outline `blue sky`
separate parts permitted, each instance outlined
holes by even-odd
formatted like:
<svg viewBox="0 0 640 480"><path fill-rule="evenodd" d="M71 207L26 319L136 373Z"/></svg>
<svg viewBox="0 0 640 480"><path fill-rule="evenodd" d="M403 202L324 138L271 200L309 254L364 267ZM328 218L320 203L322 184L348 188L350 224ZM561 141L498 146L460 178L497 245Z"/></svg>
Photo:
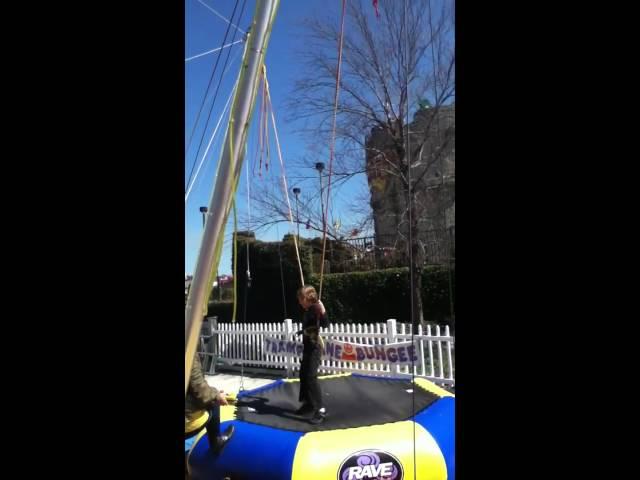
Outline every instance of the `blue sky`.
<svg viewBox="0 0 640 480"><path fill-rule="evenodd" d="M293 132L299 125L295 122L285 122L284 103L302 68L297 53L302 47L302 22L304 18L334 14L333 18L338 24L340 2L336 0L332 3L325 0L282 0L276 18L267 52L266 63L272 98L282 150L288 176L297 173L288 166L293 159L299 160L307 153L305 140ZM222 43L228 24L202 3L214 9L224 17L230 19L235 1L185 0L185 59L219 47ZM192 274L202 234L202 217L198 207L208 205L213 187L216 168L226 127L224 118L185 206L185 274ZM244 45L240 43L223 50L207 101L203 109L185 161L185 186L192 167L223 65L229 53L229 63L217 96L198 159L199 163L236 80ZM214 53L185 62L185 143L189 138L218 54ZM366 189L366 179L357 177L338 191L331 190L331 201L339 217L341 207L347 198ZM225 244L219 270L220 274L231 272L231 238L233 226L231 217L225 232ZM247 194L244 170L237 196L238 216L243 217L247 209ZM262 240L276 240L290 231L288 225L281 224L276 228L260 232L257 237ZM255 0L247 0L242 18L234 23L243 30L247 30L255 8ZM251 132L245 165L252 164L254 145ZM272 178L280 174L275 155L274 168L270 174ZM251 188L262 180L250 173ZM231 42L235 28L231 27L225 44ZM297 182L289 179L289 191ZM236 32L235 40L241 39L241 32ZM328 163L328 153L326 157L317 159ZM258 117L259 109L255 108L254 119ZM240 0L236 18L243 4Z"/></svg>

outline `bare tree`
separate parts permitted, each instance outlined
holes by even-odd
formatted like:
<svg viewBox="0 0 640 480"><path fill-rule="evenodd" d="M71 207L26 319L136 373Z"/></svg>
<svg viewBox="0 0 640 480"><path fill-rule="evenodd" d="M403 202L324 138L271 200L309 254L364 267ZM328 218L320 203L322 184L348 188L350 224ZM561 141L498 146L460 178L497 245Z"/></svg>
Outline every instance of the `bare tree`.
<svg viewBox="0 0 640 480"><path fill-rule="evenodd" d="M248 229L255 231L265 230L276 225L287 225L291 230L291 224L295 233L299 230L303 232L313 232L319 236L323 234L324 226L320 201L320 192L317 186L303 189L296 204L294 196L289 191L289 202L287 202L281 183L281 179L275 178L262 182L251 194L252 208L258 213L252 215L251 220L246 216L243 220ZM352 231L362 232L370 219L366 216L364 221L358 217L353 221L343 223L339 216L334 216L330 208L326 225L328 237L334 240L339 240L349 236ZM318 181L317 174L315 178L297 176L289 177L289 180L294 180L296 186L306 179ZM337 183L339 187L341 181L345 181L350 175L343 175Z"/></svg>
<svg viewBox="0 0 640 480"><path fill-rule="evenodd" d="M337 136L336 151L344 153L336 163L336 170L344 172L366 172L371 188L371 169L375 167L382 176L396 179L406 200L399 205L398 237L402 239L411 262L411 270L414 326L423 321L421 296L421 270L425 260L425 253L418 240L421 226L429 209L428 181L432 171L453 148L454 133L450 127L442 131L439 111L455 101L455 70L453 0L380 1L380 18L373 17L370 1L353 0L349 3L344 39L342 71L337 119ZM307 33L302 56L305 65L303 77L297 82L289 105L295 119L305 119L305 130L315 142L329 145L334 107L334 91L337 67L338 23L332 20L310 19L306 24ZM419 100L423 111L419 121L409 122L409 115L417 110ZM373 143L368 132L376 133L377 138L384 138L382 145Z"/></svg>

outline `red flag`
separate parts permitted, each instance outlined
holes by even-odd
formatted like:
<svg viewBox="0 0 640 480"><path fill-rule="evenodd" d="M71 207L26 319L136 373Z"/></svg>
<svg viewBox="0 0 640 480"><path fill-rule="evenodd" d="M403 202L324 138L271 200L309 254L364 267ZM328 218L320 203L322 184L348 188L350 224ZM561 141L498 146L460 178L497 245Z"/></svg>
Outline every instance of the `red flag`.
<svg viewBox="0 0 640 480"><path fill-rule="evenodd" d="M378 19L380 15L379 16L378 4L378 0L373 0L372 3L375 10L376 16Z"/></svg>

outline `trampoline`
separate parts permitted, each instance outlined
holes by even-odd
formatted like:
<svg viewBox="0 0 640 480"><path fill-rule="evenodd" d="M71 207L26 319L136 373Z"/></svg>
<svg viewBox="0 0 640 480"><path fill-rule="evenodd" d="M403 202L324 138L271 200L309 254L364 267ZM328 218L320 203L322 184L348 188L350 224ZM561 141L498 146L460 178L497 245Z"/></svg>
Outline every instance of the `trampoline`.
<svg viewBox="0 0 640 480"><path fill-rule="evenodd" d="M327 417L319 426L310 424L307 418L294 414L300 405L298 401L299 380L279 380L260 388L239 393L236 406L222 407L222 431L231 421L235 427L235 435L218 457L210 453L206 434L191 442L188 459L192 480L211 480L228 478L232 480L266 479L319 480L333 479L342 480L407 480L411 479L430 480L455 479L454 454L454 424L455 396L425 379L416 379L413 385L410 380L352 374L320 377ZM415 429L415 458L416 476L414 476L414 425Z"/></svg>

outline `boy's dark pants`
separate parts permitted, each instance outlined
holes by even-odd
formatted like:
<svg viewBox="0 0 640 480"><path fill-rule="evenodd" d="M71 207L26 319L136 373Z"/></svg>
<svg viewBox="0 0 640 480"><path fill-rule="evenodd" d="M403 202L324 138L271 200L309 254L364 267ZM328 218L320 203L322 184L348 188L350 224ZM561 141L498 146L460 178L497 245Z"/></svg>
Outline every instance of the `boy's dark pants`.
<svg viewBox="0 0 640 480"><path fill-rule="evenodd" d="M322 353L320 347L313 345L309 346L305 345L301 364L300 375L300 390L299 401L311 405L315 411L323 407L321 391L318 378L318 371L321 361L321 357Z"/></svg>

